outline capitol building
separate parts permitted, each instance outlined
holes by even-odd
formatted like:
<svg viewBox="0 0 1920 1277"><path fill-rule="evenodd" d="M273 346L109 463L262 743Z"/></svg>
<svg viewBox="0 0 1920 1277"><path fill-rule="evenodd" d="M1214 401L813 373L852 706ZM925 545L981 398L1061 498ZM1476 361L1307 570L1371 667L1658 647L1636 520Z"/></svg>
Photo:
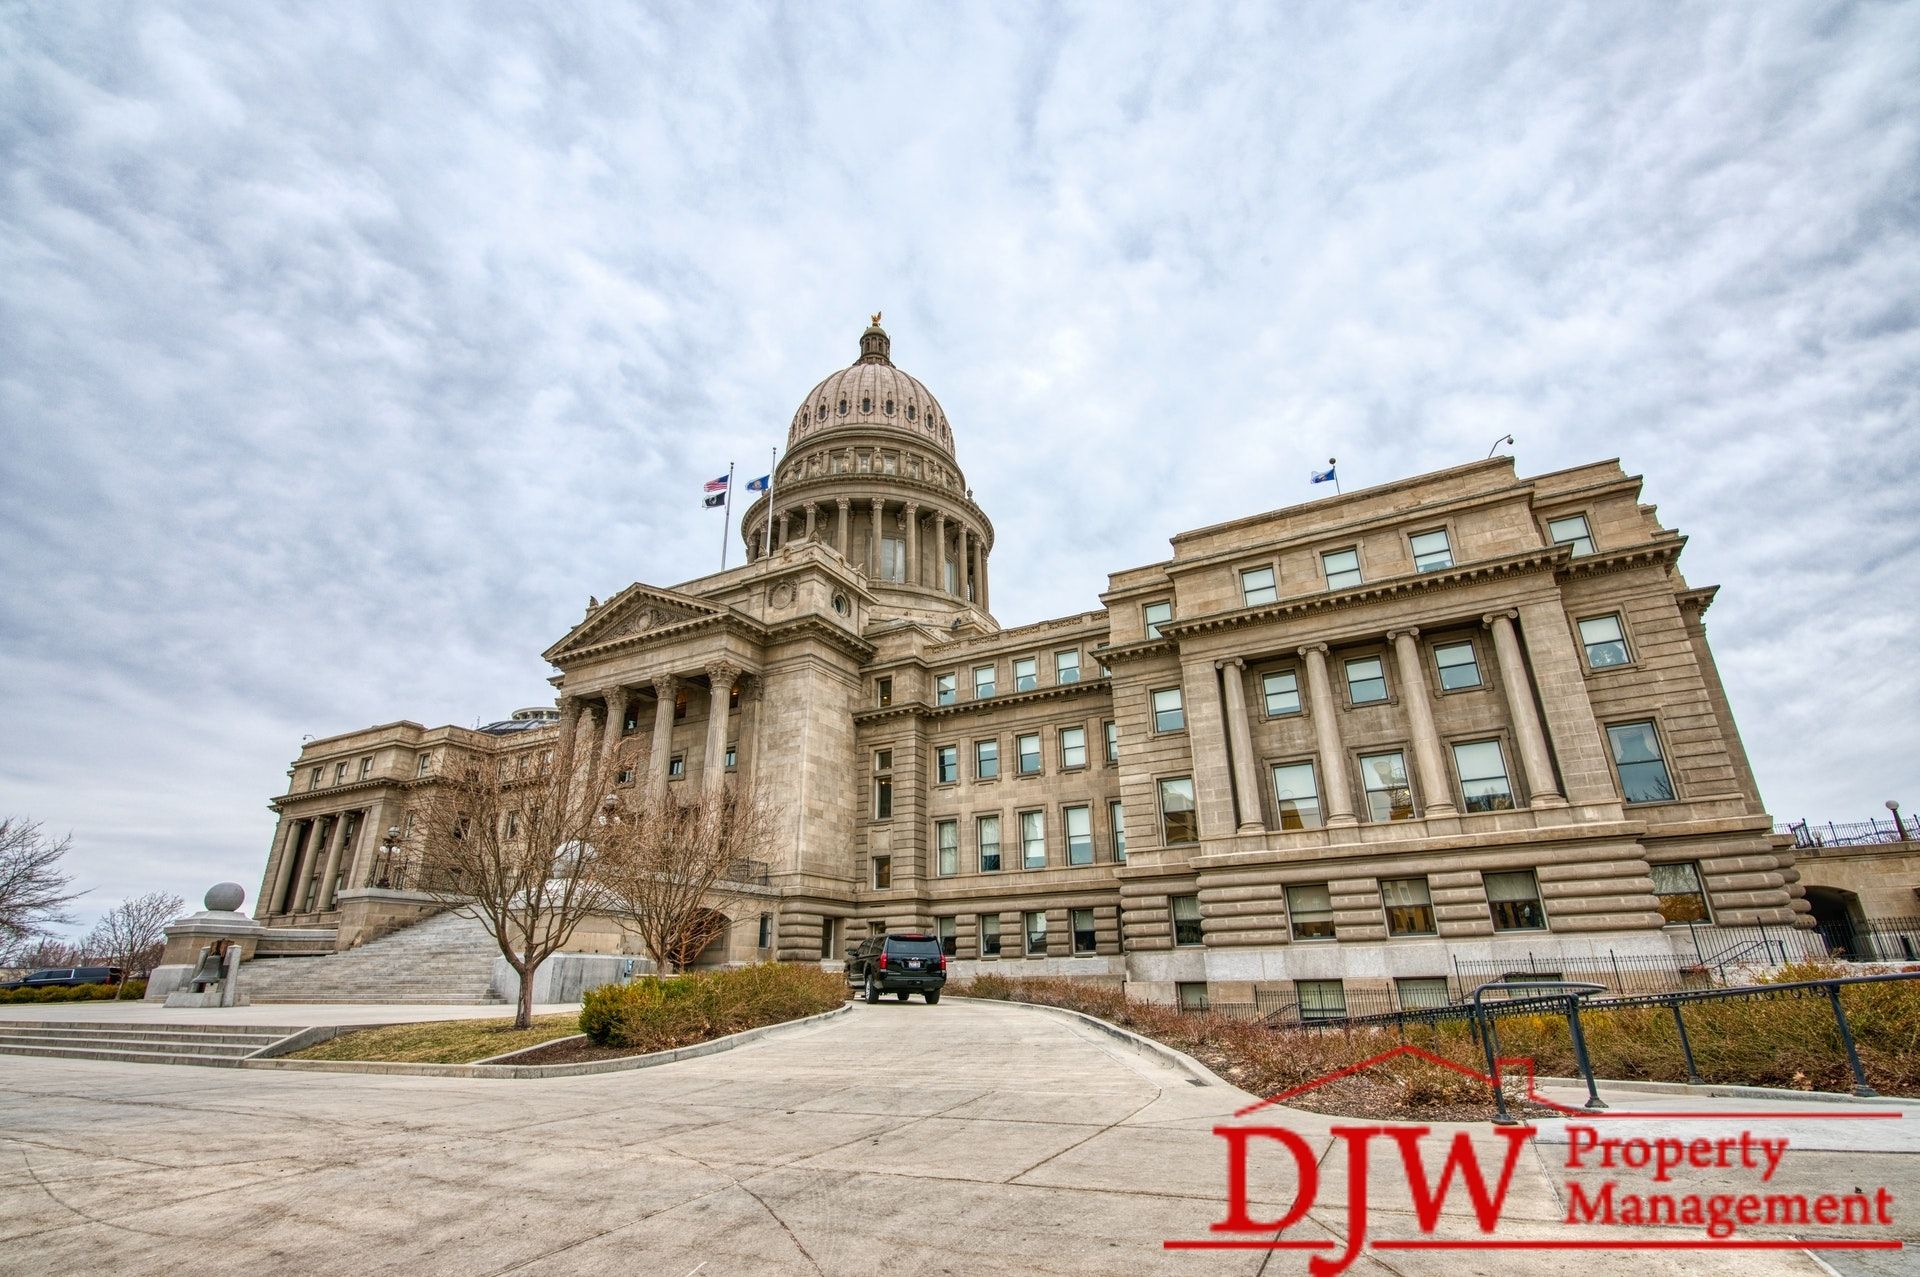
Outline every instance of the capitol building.
<svg viewBox="0 0 1920 1277"><path fill-rule="evenodd" d="M1523 478L1503 456L1172 534L1167 558L1113 569L1096 610L1003 629L991 611L996 532L960 467L965 435L926 386L897 367L877 315L851 365L826 377L797 404L771 490L743 514L744 565L691 581L618 587L546 650L558 701L479 730L399 721L304 743L292 770L256 903L260 957L336 952L406 929L440 907L407 885L384 841L447 749L609 749L638 736L648 769L621 782L650 788L750 785L774 814L778 845L710 961L832 961L877 929L936 932L961 976L984 971L1121 980L1135 997L1202 1007L1281 997L1329 1015L1367 996L1410 1007L1444 1000L1463 963L1544 971L1602 957L1671 956L1706 928L1789 930L1809 922L1792 857L1763 808L1703 627L1716 588L1690 586L1679 570L1685 536L1661 525L1637 478L1612 459ZM611 923L583 928L574 948L637 953Z"/></svg>

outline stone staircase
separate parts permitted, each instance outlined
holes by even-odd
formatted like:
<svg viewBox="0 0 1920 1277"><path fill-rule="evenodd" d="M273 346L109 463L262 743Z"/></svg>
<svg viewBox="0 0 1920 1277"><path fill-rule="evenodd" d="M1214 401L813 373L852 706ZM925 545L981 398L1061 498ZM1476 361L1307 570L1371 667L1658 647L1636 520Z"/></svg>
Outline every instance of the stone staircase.
<svg viewBox="0 0 1920 1277"><path fill-rule="evenodd" d="M115 1023L66 1023L50 1021L0 1021L0 1054L84 1059L136 1063L180 1064L237 1068L242 1059L302 1030L297 1027Z"/></svg>
<svg viewBox="0 0 1920 1277"><path fill-rule="evenodd" d="M241 990L252 1003L307 1004L344 1003L367 1004L483 1004L501 1001L489 992L498 946L476 919L450 911L346 951L315 957L281 957L249 960L240 967Z"/></svg>

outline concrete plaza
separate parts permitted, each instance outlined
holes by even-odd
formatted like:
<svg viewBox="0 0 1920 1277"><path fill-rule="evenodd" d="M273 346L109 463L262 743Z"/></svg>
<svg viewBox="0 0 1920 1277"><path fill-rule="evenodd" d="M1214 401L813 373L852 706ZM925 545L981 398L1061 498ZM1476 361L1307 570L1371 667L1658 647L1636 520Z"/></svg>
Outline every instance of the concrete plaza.
<svg viewBox="0 0 1920 1277"><path fill-rule="evenodd" d="M147 1066L0 1057L0 1268L10 1273L165 1274L666 1274L964 1274L1305 1273L1306 1252L1167 1252L1163 1239L1204 1238L1223 1212L1225 1144L1210 1128L1253 1100L1062 1016L1022 1007L949 1000L938 1007L884 1003L713 1056L634 1072L540 1081L476 1080ZM1896 1194L1894 1235L1916 1238L1920 1153L1912 1122L1847 1117L1764 1123L1793 1142L1773 1186L1841 1192L1884 1185ZM1614 1252L1367 1251L1349 1272L1377 1274L1582 1272L1819 1274L1827 1270L1802 1250L1702 1252L1637 1249ZM1507 1203L1505 1238L1564 1236L1565 1133L1549 1122L1525 1151ZM1320 1204L1289 1238L1341 1238L1346 1228L1342 1158L1327 1132L1339 1119L1271 1110L1322 1153ZM1656 1117L1619 1119L1609 1133L1716 1135L1757 1123L1660 1119L1697 1099L1613 1096ZM1418 1237L1403 1175L1376 1160L1369 1237ZM1255 1158L1249 1193L1267 1217L1281 1215L1295 1195L1284 1157ZM1827 1253L1826 1262L1847 1275L1910 1272L1908 1253ZM1578 1237L1619 1240L1697 1236L1677 1229L1586 1229ZM1456 1185L1439 1237L1477 1236ZM1729 1172L1684 1172L1683 1189L1746 1191ZM239 1009L258 1023L300 1023L274 1007ZM1760 1112L1767 1102L1715 1101L1715 1106ZM1497 1137L1484 1125L1468 1128L1491 1151Z"/></svg>

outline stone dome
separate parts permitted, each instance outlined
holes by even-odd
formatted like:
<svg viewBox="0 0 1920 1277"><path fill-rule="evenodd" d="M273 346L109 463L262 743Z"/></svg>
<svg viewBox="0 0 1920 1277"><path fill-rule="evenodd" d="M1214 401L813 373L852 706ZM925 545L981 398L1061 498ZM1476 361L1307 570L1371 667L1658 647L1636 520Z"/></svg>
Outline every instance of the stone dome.
<svg viewBox="0 0 1920 1277"><path fill-rule="evenodd" d="M811 436L849 428L880 429L912 435L953 455L951 428L942 407L922 383L894 366L889 358L890 341L876 314L860 340L860 356L854 364L829 376L813 388L794 415L789 431L789 451Z"/></svg>

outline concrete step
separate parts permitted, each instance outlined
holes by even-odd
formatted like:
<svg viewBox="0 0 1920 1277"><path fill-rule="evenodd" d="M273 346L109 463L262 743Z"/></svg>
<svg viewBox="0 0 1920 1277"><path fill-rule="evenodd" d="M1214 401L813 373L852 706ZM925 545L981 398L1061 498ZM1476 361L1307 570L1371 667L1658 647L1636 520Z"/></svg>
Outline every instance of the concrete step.
<svg viewBox="0 0 1920 1277"><path fill-rule="evenodd" d="M241 1058L253 1054L268 1045L271 1041L233 1043L211 1042L196 1038L189 1041L95 1035L69 1038L35 1037L4 1033L0 1038L0 1047L16 1048L42 1048L52 1053L66 1054L78 1051L106 1050L138 1054L184 1054Z"/></svg>
<svg viewBox="0 0 1920 1277"><path fill-rule="evenodd" d="M37 1057L93 1060L132 1063L201 1065L211 1067L238 1067L243 1056L226 1056L197 1053L126 1050L68 1046L22 1045L0 1042L0 1054Z"/></svg>
<svg viewBox="0 0 1920 1277"><path fill-rule="evenodd" d="M155 1026L30 1024L16 1026L0 1025L0 1040L30 1043L43 1041L64 1042L92 1042L109 1039L122 1042L185 1044L207 1048L238 1047L250 1050L270 1044L300 1030L263 1029L199 1030L196 1026L180 1031Z"/></svg>

